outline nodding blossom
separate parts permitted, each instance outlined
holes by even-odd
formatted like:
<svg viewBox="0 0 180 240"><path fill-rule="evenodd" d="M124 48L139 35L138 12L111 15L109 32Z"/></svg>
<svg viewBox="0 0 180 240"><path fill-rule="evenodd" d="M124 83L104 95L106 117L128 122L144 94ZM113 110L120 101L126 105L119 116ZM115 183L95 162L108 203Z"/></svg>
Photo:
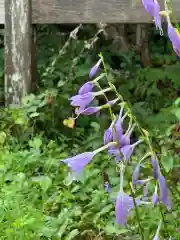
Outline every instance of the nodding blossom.
<svg viewBox="0 0 180 240"><path fill-rule="evenodd" d="M168 8L166 0L165 1L165 9L167 16L166 16L168 27L168 35L170 40L172 44L172 46L177 55L180 56L180 34L178 30L177 28L176 30L176 28L172 26L169 15Z"/></svg>
<svg viewBox="0 0 180 240"><path fill-rule="evenodd" d="M79 110L81 111L85 109L93 100L96 96L102 95L106 92L111 90L111 88L108 88L101 91L95 92L88 92L84 94L80 95L80 94L74 96L70 98L71 104L71 106L77 107L81 108Z"/></svg>
<svg viewBox="0 0 180 240"><path fill-rule="evenodd" d="M127 145L121 148L121 152L124 157L125 160L128 161L133 153L134 152L134 148L143 141L141 140L137 141L136 143L129 145Z"/></svg>
<svg viewBox="0 0 180 240"><path fill-rule="evenodd" d="M97 63L91 68L89 75L90 78L93 78L97 72L102 61L102 59L99 59Z"/></svg>
<svg viewBox="0 0 180 240"><path fill-rule="evenodd" d="M153 169L153 175L156 180L159 178L160 172L159 165L156 157L154 156L152 156L151 161L151 162Z"/></svg>
<svg viewBox="0 0 180 240"><path fill-rule="evenodd" d="M94 87L94 83L91 81L89 81L87 82L81 86L78 92L79 95L82 95L92 91L92 90Z"/></svg>
<svg viewBox="0 0 180 240"><path fill-rule="evenodd" d="M160 194L160 199L162 202L167 208L168 209L172 208L171 207L170 199L169 196L168 189L165 178L163 175L160 175L159 178Z"/></svg>
<svg viewBox="0 0 180 240"><path fill-rule="evenodd" d="M156 187L152 197L152 202L154 206L157 205L158 201L157 187L156 185Z"/></svg>
<svg viewBox="0 0 180 240"><path fill-rule="evenodd" d="M83 110L77 109L75 110L76 114L77 114L80 115L78 114L85 115L91 115L95 113L96 113L101 110L101 107L100 106L96 106L96 107L91 106L89 107L88 107Z"/></svg>
<svg viewBox="0 0 180 240"><path fill-rule="evenodd" d="M159 29L162 36L162 34L163 34L161 22L161 17L159 13L160 11L160 6L157 0L142 0L143 5L145 9L150 15L150 16L154 18L154 22L155 22L156 29Z"/></svg>
<svg viewBox="0 0 180 240"><path fill-rule="evenodd" d="M71 170L76 176L80 174L86 165L88 165L91 160L92 160L96 153L95 151L91 152L86 152L67 159L61 161L63 162L68 165L68 166Z"/></svg>
<svg viewBox="0 0 180 240"><path fill-rule="evenodd" d="M125 191L120 191L118 194L116 201L115 211L116 213L116 223L122 225L126 225L127 221L127 217L129 216L130 212L134 207L134 203L133 198L125 193L123 192ZM137 206L141 204L141 202L137 197L135 200Z"/></svg>

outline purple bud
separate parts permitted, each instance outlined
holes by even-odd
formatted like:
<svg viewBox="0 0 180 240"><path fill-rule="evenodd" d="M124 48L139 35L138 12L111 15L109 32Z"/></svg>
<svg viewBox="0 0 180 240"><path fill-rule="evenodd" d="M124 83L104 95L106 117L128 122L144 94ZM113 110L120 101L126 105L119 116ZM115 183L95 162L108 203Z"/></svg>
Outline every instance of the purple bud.
<svg viewBox="0 0 180 240"><path fill-rule="evenodd" d="M156 157L154 156L152 156L151 161L151 162L153 169L153 174L155 179L157 180L160 174L160 171L158 162Z"/></svg>
<svg viewBox="0 0 180 240"><path fill-rule="evenodd" d="M97 63L91 68L89 75L90 78L93 78L95 75L102 61L100 58Z"/></svg>
<svg viewBox="0 0 180 240"><path fill-rule="evenodd" d="M80 107L81 111L82 109L84 110L86 106L87 106L92 102L95 97L95 93L94 95L93 92L88 92L88 93L81 95L76 95L70 98L71 104L71 106Z"/></svg>
<svg viewBox="0 0 180 240"><path fill-rule="evenodd" d="M82 95L86 93L91 92L94 86L94 84L90 81L87 82L83 85L81 86L78 92L79 95Z"/></svg>
<svg viewBox="0 0 180 240"><path fill-rule="evenodd" d="M134 170L133 172L132 179L132 183L135 184L136 184L139 177L140 171L140 164L138 164Z"/></svg>
<svg viewBox="0 0 180 240"><path fill-rule="evenodd" d="M166 181L163 175L160 175L159 177L160 193L160 199L162 202L167 208L168 209L172 208L171 207L168 191L168 187L167 186Z"/></svg>

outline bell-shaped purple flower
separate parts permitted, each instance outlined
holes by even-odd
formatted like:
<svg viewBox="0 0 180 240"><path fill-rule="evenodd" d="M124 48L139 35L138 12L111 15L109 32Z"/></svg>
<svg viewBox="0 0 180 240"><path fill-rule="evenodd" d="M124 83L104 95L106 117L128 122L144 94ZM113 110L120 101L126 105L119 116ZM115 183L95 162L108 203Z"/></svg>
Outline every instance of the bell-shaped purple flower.
<svg viewBox="0 0 180 240"><path fill-rule="evenodd" d="M102 61L100 58L97 63L91 68L89 75L90 78L93 78L97 72Z"/></svg>
<svg viewBox="0 0 180 240"><path fill-rule="evenodd" d="M180 55L180 34L177 29L173 27L171 23L169 21L168 26L168 35L171 42L174 50L179 57Z"/></svg>
<svg viewBox="0 0 180 240"><path fill-rule="evenodd" d="M113 140L113 131L114 123L115 123L113 120L112 122L108 129L105 130L104 135L104 145L105 145L111 141Z"/></svg>
<svg viewBox="0 0 180 240"><path fill-rule="evenodd" d="M160 199L162 202L167 208L168 209L172 208L171 207L170 205L171 205L169 196L168 189L165 178L163 175L160 175L159 178L160 194Z"/></svg>
<svg viewBox="0 0 180 240"><path fill-rule="evenodd" d="M109 155L115 156L116 157L116 161L119 162L121 159L120 151L119 148L115 147L110 147L108 150Z"/></svg>
<svg viewBox="0 0 180 240"><path fill-rule="evenodd" d="M71 104L71 106L80 107L80 110L84 110L86 106L87 106L92 102L95 97L95 94L92 92L88 92L88 93L81 95L76 95L70 98Z"/></svg>
<svg viewBox="0 0 180 240"><path fill-rule="evenodd" d="M120 110L120 112L117 120L115 126L116 131L117 132L113 131L113 141L117 141L118 140L119 142L123 134L123 129L122 125L123 123L124 117L122 117L123 111L123 106Z"/></svg>
<svg viewBox="0 0 180 240"><path fill-rule="evenodd" d="M160 11L160 6L157 0L142 0L142 2L146 11L150 14L150 16L154 18L156 29L159 29L162 33L161 17L159 13Z"/></svg>
<svg viewBox="0 0 180 240"><path fill-rule="evenodd" d="M151 162L153 169L153 175L156 180L159 178L160 172L159 166L156 156L152 156L151 161Z"/></svg>
<svg viewBox="0 0 180 240"><path fill-rule="evenodd" d="M91 106L89 107L88 107L83 110L76 109L75 111L77 115L78 114L79 116L79 114L84 115L91 115L98 112L101 108L102 107L95 107Z"/></svg>
<svg viewBox="0 0 180 240"><path fill-rule="evenodd" d="M154 0L142 0L142 3L146 11L153 17L154 15Z"/></svg>
<svg viewBox="0 0 180 240"><path fill-rule="evenodd" d="M127 217L129 216L130 212L134 207L134 203L133 198L129 196L123 192L119 192L118 196L117 196L115 209L116 215L116 223L122 225L126 225L127 221ZM139 199L135 199L137 205L141 204L141 201Z"/></svg>
<svg viewBox="0 0 180 240"><path fill-rule="evenodd" d="M92 90L94 86L93 82L91 81L89 81L87 82L81 86L78 92L79 95L82 95L92 91Z"/></svg>
<svg viewBox="0 0 180 240"><path fill-rule="evenodd" d="M133 154L134 150L135 147L143 141L141 140L137 141L136 143L129 145L127 145L121 148L121 152L123 155L125 160L128 161L132 154Z"/></svg>
<svg viewBox="0 0 180 240"><path fill-rule="evenodd" d="M154 18L156 29L159 29L162 33L162 30L161 17L159 13L160 11L160 4L156 1L158 0L154 0Z"/></svg>
<svg viewBox="0 0 180 240"><path fill-rule="evenodd" d="M91 161L94 156L95 156L96 152L95 151L93 152L86 152L67 159L61 161L63 162L68 165L68 166L71 170L72 172L76 174L76 176L80 174L86 165Z"/></svg>

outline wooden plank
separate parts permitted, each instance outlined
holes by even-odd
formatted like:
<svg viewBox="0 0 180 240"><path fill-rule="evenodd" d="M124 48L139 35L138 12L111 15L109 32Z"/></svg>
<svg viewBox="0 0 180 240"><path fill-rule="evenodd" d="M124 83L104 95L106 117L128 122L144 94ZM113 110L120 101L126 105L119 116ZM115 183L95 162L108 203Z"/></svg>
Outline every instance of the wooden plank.
<svg viewBox="0 0 180 240"><path fill-rule="evenodd" d="M15 104L20 104L22 97L29 93L31 86L31 46L32 42L31 35L31 17L30 0L5 0L5 24L6 28L5 35L5 95L6 105Z"/></svg>
<svg viewBox="0 0 180 240"><path fill-rule="evenodd" d="M152 22L152 18L149 15L145 10L142 4L142 0L32 0L33 15L32 18L34 23L97 23L101 22L108 23L147 23ZM180 13L180 0L173 0L173 4L177 6L174 9L175 13ZM163 10L164 0L158 0L161 5ZM180 14L176 14L179 20L180 20Z"/></svg>
<svg viewBox="0 0 180 240"><path fill-rule="evenodd" d="M152 22L152 20L146 12L143 7L141 0L32 0L32 22L35 23L96 23L100 22L111 23L145 23ZM176 16L180 22L180 0L173 0L173 12ZM0 0L0 24L4 24L4 3L8 0ZM160 0L162 7L163 5L163 0Z"/></svg>

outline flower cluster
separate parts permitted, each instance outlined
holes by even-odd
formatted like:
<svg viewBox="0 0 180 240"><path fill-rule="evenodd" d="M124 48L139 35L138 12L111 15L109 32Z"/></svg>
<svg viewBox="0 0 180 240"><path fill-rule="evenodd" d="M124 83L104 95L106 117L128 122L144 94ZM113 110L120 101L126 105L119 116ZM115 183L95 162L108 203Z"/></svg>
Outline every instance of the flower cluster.
<svg viewBox="0 0 180 240"><path fill-rule="evenodd" d="M95 155L105 150L109 156L114 158L119 168L120 176L120 188L115 200L112 196L112 190L108 179L105 180L104 186L105 190L109 195L111 200L114 205L116 214L116 224L126 225L129 215L133 209L141 205L150 204L156 205L162 202L169 210L170 206L170 200L167 186L165 178L161 172L157 157L150 146L150 152L146 153L137 164L132 174L132 182L130 186L142 184L145 186L143 196L136 198L133 193L133 186L131 191L132 196L125 192L123 182L125 170L129 163L129 161L137 146L142 143L146 143L151 146L148 136L145 133L142 138L133 143L131 140L131 136L137 125L127 105L117 93L116 98L110 101L107 98L106 93L110 91L114 91L114 87L107 77L108 88L102 90L98 81L106 75L102 74L93 80L102 62L105 67L102 55L100 55L101 58L91 70L89 75L90 79L79 89L78 94L70 98L71 104L75 109L76 116L83 115L90 115L108 107L111 118L111 123L104 133L104 145L101 147L91 152L87 152L62 160L70 169L75 179L77 179L86 166L91 162ZM147 179L139 179L143 163L147 159L152 167L153 172L153 176ZM103 95L106 101L105 105L97 106L90 105L93 103L93 99L101 95ZM146 201L149 199L148 194L148 185L150 181L156 181L154 194L151 197L152 201ZM118 116L113 115L112 107L117 103L121 107ZM147 10L152 13L157 22L157 26L160 27L158 18L150 5L146 5ZM128 127L125 131L124 124L125 119L128 123ZM159 227L156 234L156 240L160 230L160 229ZM93 91L96 87L100 87L97 91ZM158 3L152 0L151 3L157 4ZM146 1L144 0L144 5Z"/></svg>
<svg viewBox="0 0 180 240"><path fill-rule="evenodd" d="M168 9L167 0L164 0L165 16L166 16L167 24L167 30L169 38L172 44L172 46L177 55L180 56L180 33L177 28L173 27L173 26L170 19L169 12L170 12ZM163 35L163 33L161 21L161 15L160 6L157 0L142 0L142 2L146 11L154 18L154 20L156 28L160 30L160 34Z"/></svg>

